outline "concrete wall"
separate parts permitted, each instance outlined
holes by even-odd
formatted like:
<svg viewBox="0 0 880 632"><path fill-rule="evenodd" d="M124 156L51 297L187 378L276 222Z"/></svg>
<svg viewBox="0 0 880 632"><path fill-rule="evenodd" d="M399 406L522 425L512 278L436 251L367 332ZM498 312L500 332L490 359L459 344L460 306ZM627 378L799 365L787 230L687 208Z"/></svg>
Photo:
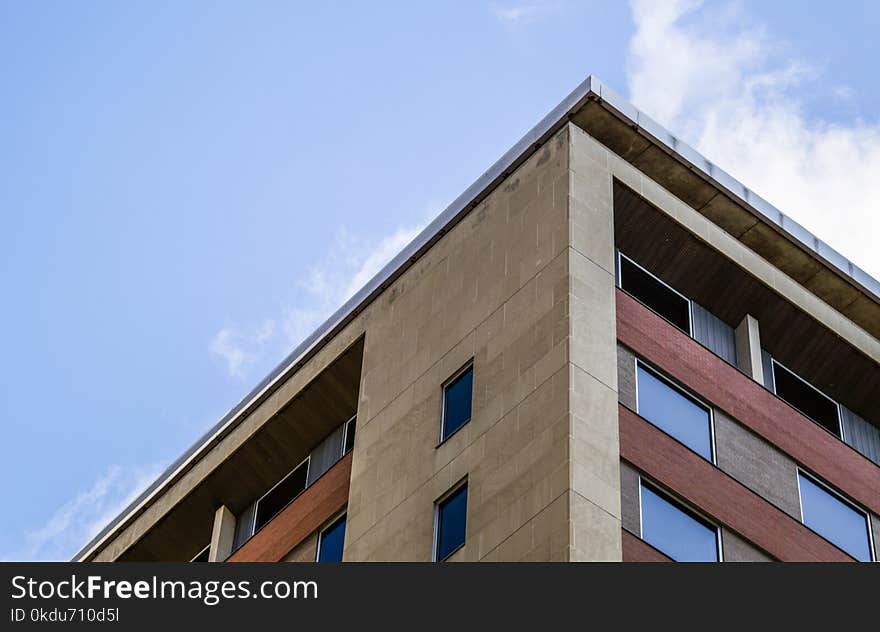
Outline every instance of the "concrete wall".
<svg viewBox="0 0 880 632"><path fill-rule="evenodd" d="M570 449L571 463L571 561L622 560L619 455L617 416L618 385L615 298L615 271L612 180L605 149L578 127L570 126L570 188L569 192L571 243L569 262L571 291L571 428Z"/></svg>
<svg viewBox="0 0 880 632"><path fill-rule="evenodd" d="M525 560L620 559L620 503L616 417L616 372L611 177L606 165L589 153L593 146L571 138L582 131L569 125L520 167L374 303L367 331L345 550L346 560L431 560L436 499L466 476L468 483L468 518L466 544L455 560ZM475 369L472 421L438 447L443 382L471 358Z"/></svg>

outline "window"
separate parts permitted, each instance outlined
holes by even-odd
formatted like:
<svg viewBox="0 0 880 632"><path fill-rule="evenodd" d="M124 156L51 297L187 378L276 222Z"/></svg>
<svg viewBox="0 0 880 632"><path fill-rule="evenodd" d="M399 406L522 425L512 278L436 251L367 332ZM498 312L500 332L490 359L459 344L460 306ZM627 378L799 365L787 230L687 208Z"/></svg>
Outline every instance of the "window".
<svg viewBox="0 0 880 632"><path fill-rule="evenodd" d="M356 429L356 418L353 418L346 423L344 436L343 449L343 456L353 449Z"/></svg>
<svg viewBox="0 0 880 632"><path fill-rule="evenodd" d="M346 514L342 516L321 532L319 536L317 559L318 562L342 562L344 540L346 524Z"/></svg>
<svg viewBox="0 0 880 632"><path fill-rule="evenodd" d="M642 481L640 485L641 529L643 539L675 561L686 562L713 562L720 561L720 541L717 527L695 513L675 502Z"/></svg>
<svg viewBox="0 0 880 632"><path fill-rule="evenodd" d="M261 498L257 501L254 525L254 534L283 509L286 505L302 492L307 486L309 463L308 457L280 481Z"/></svg>
<svg viewBox="0 0 880 632"><path fill-rule="evenodd" d="M710 408L637 361L637 411L639 415L709 461L713 461L712 421Z"/></svg>
<svg viewBox="0 0 880 632"><path fill-rule="evenodd" d="M472 365L460 371L443 386L443 404L441 428L441 443L469 421L471 417L472 406L473 370Z"/></svg>
<svg viewBox="0 0 880 632"><path fill-rule="evenodd" d="M872 561L870 526L867 514L845 499L811 477L799 471L798 478L803 523L812 530L821 535L856 559L862 561Z"/></svg>
<svg viewBox="0 0 880 632"><path fill-rule="evenodd" d="M194 557L189 561L195 563L205 563L210 561L209 555L210 553L210 544L208 544Z"/></svg>
<svg viewBox="0 0 880 632"><path fill-rule="evenodd" d="M690 336L691 326L690 301L658 278L645 270L620 252L618 262L620 287L629 294Z"/></svg>
<svg viewBox="0 0 880 632"><path fill-rule="evenodd" d="M467 509L467 485L465 484L455 490L439 502L436 507L435 544L435 561L444 561L465 544L466 513Z"/></svg>
<svg viewBox="0 0 880 632"><path fill-rule="evenodd" d="M811 419L837 436L841 438L839 410L837 403L791 371L782 366L776 360L772 360L773 376L776 394L782 399Z"/></svg>

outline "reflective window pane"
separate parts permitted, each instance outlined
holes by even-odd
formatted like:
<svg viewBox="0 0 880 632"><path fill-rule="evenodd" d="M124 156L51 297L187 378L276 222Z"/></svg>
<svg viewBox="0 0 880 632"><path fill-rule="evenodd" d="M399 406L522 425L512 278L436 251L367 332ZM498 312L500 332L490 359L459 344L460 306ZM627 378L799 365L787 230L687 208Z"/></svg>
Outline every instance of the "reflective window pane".
<svg viewBox="0 0 880 632"><path fill-rule="evenodd" d="M708 460L712 461L711 420L710 410L639 364L637 370L638 414L653 424Z"/></svg>
<svg viewBox="0 0 880 632"><path fill-rule="evenodd" d="M620 287L629 294L686 333L690 334L690 310L689 301L674 291L656 278L639 267L625 257L621 256L619 261Z"/></svg>
<svg viewBox="0 0 880 632"><path fill-rule="evenodd" d="M871 561L871 555L867 516L808 477L799 472L799 483L804 524L836 545L856 559L862 561Z"/></svg>
<svg viewBox="0 0 880 632"><path fill-rule="evenodd" d="M342 562L344 540L346 521L346 516L342 516L339 520L322 532L320 536L318 562Z"/></svg>
<svg viewBox="0 0 880 632"><path fill-rule="evenodd" d="M465 543L465 537L467 502L467 487L463 486L438 505L437 544L437 561L443 561Z"/></svg>
<svg viewBox="0 0 880 632"><path fill-rule="evenodd" d="M471 419L472 405L473 367L470 367L446 386L444 390L443 424L441 441L447 438Z"/></svg>
<svg viewBox="0 0 880 632"><path fill-rule="evenodd" d="M682 562L718 562L717 529L689 511L656 492L651 488L643 484L641 488L642 538L674 560Z"/></svg>

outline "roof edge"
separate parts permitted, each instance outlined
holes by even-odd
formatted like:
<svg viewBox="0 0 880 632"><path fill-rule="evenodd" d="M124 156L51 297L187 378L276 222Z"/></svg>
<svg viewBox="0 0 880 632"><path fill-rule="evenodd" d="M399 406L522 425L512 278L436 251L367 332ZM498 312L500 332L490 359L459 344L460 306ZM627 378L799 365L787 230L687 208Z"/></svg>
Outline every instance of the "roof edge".
<svg viewBox="0 0 880 632"><path fill-rule="evenodd" d="M139 495L72 557L72 561L84 561L93 556L110 537L145 510L151 501L185 473L189 467L217 444L248 414L276 389L289 375L296 371L408 268L502 180L531 155L559 129L590 99L596 99L700 173L705 178L776 228L784 235L843 276L880 304L880 283L832 248L664 128L591 74L460 195L364 286L301 343L212 427L168 467Z"/></svg>

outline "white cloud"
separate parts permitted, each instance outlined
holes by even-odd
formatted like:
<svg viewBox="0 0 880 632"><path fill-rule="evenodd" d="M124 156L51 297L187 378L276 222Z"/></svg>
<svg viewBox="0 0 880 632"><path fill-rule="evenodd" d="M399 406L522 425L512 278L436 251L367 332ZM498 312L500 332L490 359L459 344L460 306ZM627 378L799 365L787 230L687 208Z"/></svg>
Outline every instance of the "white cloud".
<svg viewBox="0 0 880 632"><path fill-rule="evenodd" d="M491 4L491 10L494 16L504 24L511 25L526 22L545 14L556 11L561 7L560 2L537 1L528 3L508 3L503 5L497 4Z"/></svg>
<svg viewBox="0 0 880 632"><path fill-rule="evenodd" d="M319 261L307 271L296 284L301 291L302 299L294 305L280 307L278 315L261 321L259 325L248 328L229 324L220 329L210 341L209 350L223 365L228 375L238 378L247 377L249 369L269 355L275 356L282 355L298 344L350 298L419 233L428 221L412 226L399 228L389 235L376 241L355 236L343 227L339 229L330 247Z"/></svg>
<svg viewBox="0 0 880 632"><path fill-rule="evenodd" d="M832 98L838 99L853 95L846 87L827 88L819 70L806 61L790 58L783 45L773 41L764 30L736 11L736 5L713 5L711 13L697 0L682 0L661 3L648 0L635 0L630 4L636 28L630 43L628 69L630 95L634 104L697 147L707 157L874 276L880 274L880 253L873 244L880 233L880 213L876 212L880 191L880 125L875 121L832 122L807 114L805 105L809 90L828 90Z"/></svg>
<svg viewBox="0 0 880 632"><path fill-rule="evenodd" d="M158 464L132 467L113 465L89 488L80 492L56 510L41 527L25 531L23 547L19 551L3 553L2 559L24 561L66 561L92 538L156 478L162 469Z"/></svg>

